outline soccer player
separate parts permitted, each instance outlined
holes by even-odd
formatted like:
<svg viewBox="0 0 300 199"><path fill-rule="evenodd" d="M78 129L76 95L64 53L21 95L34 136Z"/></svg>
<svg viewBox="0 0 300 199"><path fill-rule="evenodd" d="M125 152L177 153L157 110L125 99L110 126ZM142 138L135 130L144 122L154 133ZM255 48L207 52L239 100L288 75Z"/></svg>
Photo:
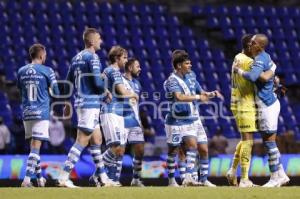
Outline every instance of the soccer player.
<svg viewBox="0 0 300 199"><path fill-rule="evenodd" d="M204 128L200 118L199 111L197 111L197 118L193 123L195 129L197 133L197 150L199 154L199 158L198 165L199 166L195 166L193 173L193 178L198 181L199 181L199 186L216 187L216 186L207 179L208 175L209 167L209 160L208 151L207 136ZM217 97L222 99L224 97L217 90L210 92L204 91L197 80L196 81L196 76L194 72L190 71L186 76L190 79L194 79L196 84L196 88L195 92L196 94L205 95L209 97L209 99L212 98ZM185 166L183 160L182 162L182 158L180 158L179 165L179 169L181 174L181 176L183 172L185 172L183 167ZM198 179L198 171L197 167L199 168L199 171L200 175ZM184 150L184 146L183 149L181 150ZM196 105L197 107L197 102Z"/></svg>
<svg viewBox="0 0 300 199"><path fill-rule="evenodd" d="M106 77L108 86L108 90L112 93L112 100L106 104L102 106L100 118L103 131L104 131L104 135L108 148L103 155L105 165L108 170L108 177L118 183L119 183L120 176L122 167L122 160L125 150L125 146L127 142L127 135L125 131L123 111L124 107L124 99L126 98L130 99L133 103L137 103L139 98L137 94L133 92L127 91L124 85L122 75L120 70L124 68L127 61L127 50L119 46L113 46L109 52L109 60L111 64L110 66L106 67L103 73Z"/></svg>
<svg viewBox="0 0 300 199"><path fill-rule="evenodd" d="M191 76L191 62L187 53L181 50L175 50L172 54L172 63L175 70L164 83L164 89L168 97L169 103L169 111L165 119L165 128L167 136L168 152L167 164L169 181L169 186L178 186L175 180L174 174L175 172L175 159L181 144L184 146L186 159L186 173L182 184L185 186L196 186L200 185L192 176L195 165L195 161L197 153L197 141L198 127L195 122L198 122L199 114L196 104L197 101L208 101L211 96L207 92L197 94L197 85L199 85L194 74Z"/></svg>
<svg viewBox="0 0 300 199"><path fill-rule="evenodd" d="M39 188L40 187L44 187L46 180L41 176L40 157L39 153L42 142L49 139L49 135L50 103L50 86L54 95L59 95L59 91L56 80L54 71L51 68L44 65L46 58L46 48L41 44L35 44L30 47L29 52L31 63L21 67L18 71L17 85L20 90L22 98L23 119L25 130L25 139L31 139L30 148L30 153L28 157L25 177L21 185L23 187L32 187L31 178L36 175Z"/></svg>
<svg viewBox="0 0 300 199"><path fill-rule="evenodd" d="M89 143L91 144L89 149L96 166L96 170L93 176L97 177L103 184L110 185L112 182L108 178L105 171L100 148L101 142L101 135L99 123L100 104L101 98L105 91L104 82L100 77L101 65L99 58L96 53L100 48L102 41L100 34L95 28L87 28L83 34L83 40L85 45L85 49L78 53L72 60L67 76L67 80L71 82L74 86L75 98L74 106L76 109L78 119L77 128L77 137L75 142L69 152L68 157L64 164L63 171L58 180L59 186L63 187L76 188L76 187L70 179L69 181L69 175L79 158L82 151ZM66 106L64 111L67 116L70 112L70 107Z"/></svg>
<svg viewBox="0 0 300 199"><path fill-rule="evenodd" d="M129 101L125 101L124 113L125 125L125 130L128 137L128 143L132 145L134 150L133 167L133 178L131 184L133 186L144 187L144 186L140 179L141 179L142 161L144 153L144 136L139 115L139 108L138 103L132 103ZM141 91L141 86L138 80L136 79L139 75L141 71L140 62L136 59L131 57L125 65L125 72L123 76L123 81L126 89L131 92L139 95Z"/></svg>
<svg viewBox="0 0 300 199"><path fill-rule="evenodd" d="M258 81L258 79L261 73L268 70L272 70L274 74L275 72L276 66L271 59L269 55L264 51L268 44L268 39L265 35L261 34L257 34L251 38L250 47L251 53L254 58L251 70L247 72L240 68L238 64L234 66L234 71L241 76L250 81L255 83L257 91L256 96L256 102L258 109L258 127L263 137L264 145L269 156L269 166L271 173L271 178L263 187L279 187L289 182L289 177L285 173L282 165L280 162L280 153L277 147L276 142L276 136L278 120L280 109L280 104L273 90L274 86L274 76L267 81L266 82Z"/></svg>
<svg viewBox="0 0 300 199"><path fill-rule="evenodd" d="M232 165L228 172L226 176L230 185L237 186L236 170L239 163L241 164L241 180L239 186L242 187L249 187L256 186L248 178L248 173L251 161L251 154L253 143L253 133L257 132L256 123L256 118L255 95L254 84L238 75L232 71L232 80L231 103L231 109L236 121L238 129L241 134L241 140L236 147L236 149L233 160ZM244 70L249 71L253 62L252 56L250 50L250 42L253 35L247 34L242 37L241 41L243 49L241 53L237 54L235 57L233 67L235 63L239 63L239 66ZM264 73L262 73L260 78L264 78ZM271 71L270 79L273 74Z"/></svg>
<svg viewBox="0 0 300 199"><path fill-rule="evenodd" d="M255 105L255 89L253 83L252 83L238 75L232 70L232 88L231 105L231 109L235 118L239 131L241 134L241 140L238 144L235 152L231 167L227 173L226 176L230 185L237 186L236 170L239 163L241 164L241 180L239 186L242 187L249 187L256 186L248 178L248 173L251 161L251 154L253 143L253 133L257 131L256 124L256 115L257 111ZM243 48L242 52L236 55L233 65L234 66L237 62L243 70L249 71L253 62L252 55L250 49L250 42L253 35L248 34L243 36L241 41ZM263 82L267 81L273 76L273 72L270 70L260 73L259 80Z"/></svg>

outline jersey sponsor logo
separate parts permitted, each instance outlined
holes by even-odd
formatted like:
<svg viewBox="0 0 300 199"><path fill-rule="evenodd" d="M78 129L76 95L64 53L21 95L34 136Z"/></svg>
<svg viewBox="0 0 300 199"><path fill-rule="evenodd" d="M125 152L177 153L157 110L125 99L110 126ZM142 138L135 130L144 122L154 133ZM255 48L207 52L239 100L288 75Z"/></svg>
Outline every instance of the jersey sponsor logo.
<svg viewBox="0 0 300 199"><path fill-rule="evenodd" d="M180 134L172 134L172 142L175 143L180 143Z"/></svg>
<svg viewBox="0 0 300 199"><path fill-rule="evenodd" d="M239 127L242 129L246 128L250 128L250 125L240 125Z"/></svg>
<svg viewBox="0 0 300 199"><path fill-rule="evenodd" d="M27 74L25 75L35 75L36 74L36 70L35 69L30 67L31 68L27 69L25 73Z"/></svg>

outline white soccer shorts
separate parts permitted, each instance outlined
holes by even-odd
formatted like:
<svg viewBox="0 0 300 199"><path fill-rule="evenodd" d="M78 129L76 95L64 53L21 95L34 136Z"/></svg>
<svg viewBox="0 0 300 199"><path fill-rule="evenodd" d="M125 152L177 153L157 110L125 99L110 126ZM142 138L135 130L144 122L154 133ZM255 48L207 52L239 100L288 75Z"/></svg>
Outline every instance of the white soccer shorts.
<svg viewBox="0 0 300 199"><path fill-rule="evenodd" d="M207 143L208 141L206 133L202 123L200 119L200 117L198 120L194 121L194 125L197 132L197 143L201 144L203 143Z"/></svg>
<svg viewBox="0 0 300 199"><path fill-rule="evenodd" d="M105 114L100 114L100 118L104 136L105 137L106 145L110 146L110 145L114 144L121 145L125 145L127 141L127 133L125 132L124 121L124 117L118 115L113 113L103 113Z"/></svg>
<svg viewBox="0 0 300 199"><path fill-rule="evenodd" d="M129 144L131 144L144 143L145 139L144 141L144 135L143 131L141 127L134 127L130 128L125 128L125 132L126 132L128 138L127 139Z"/></svg>
<svg viewBox="0 0 300 199"><path fill-rule="evenodd" d="M23 121L24 126L25 130L25 139L31 138L31 137L38 140L48 140L49 138L49 120L30 120L28 121Z"/></svg>
<svg viewBox="0 0 300 199"><path fill-rule="evenodd" d="M280 104L279 100L277 100L271 105L270 106L266 106L262 101L257 99L258 111L258 127L259 131L265 132L268 133L276 133L277 131L279 114L280 112Z"/></svg>
<svg viewBox="0 0 300 199"><path fill-rule="evenodd" d="M185 137L193 137L197 138L197 129L194 127L196 127L194 123L190 124L182 125L169 125L165 124L165 129L167 137L167 143L172 145L174 146L178 146L182 143L182 139Z"/></svg>
<svg viewBox="0 0 300 199"><path fill-rule="evenodd" d="M85 133L89 134L93 132L96 128L100 128L99 123L99 119L100 109L98 108L84 108L82 109L78 109L76 110L78 119L77 128L78 128Z"/></svg>

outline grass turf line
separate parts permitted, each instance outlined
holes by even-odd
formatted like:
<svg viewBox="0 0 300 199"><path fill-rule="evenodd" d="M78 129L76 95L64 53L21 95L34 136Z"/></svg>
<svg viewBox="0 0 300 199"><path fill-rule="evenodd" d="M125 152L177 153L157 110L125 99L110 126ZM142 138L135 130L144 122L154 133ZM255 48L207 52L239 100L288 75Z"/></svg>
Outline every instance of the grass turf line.
<svg viewBox="0 0 300 199"><path fill-rule="evenodd" d="M198 187L180 188L158 187L135 188L129 187L123 187L119 188L81 188L77 189L57 188L0 188L0 198L3 199L65 199L73 199L77 198L88 199L199 199L248 199L253 198L257 199L261 198L282 199L286 198L293 199L300 198L300 191L299 187L266 188L238 188L226 187L210 188Z"/></svg>

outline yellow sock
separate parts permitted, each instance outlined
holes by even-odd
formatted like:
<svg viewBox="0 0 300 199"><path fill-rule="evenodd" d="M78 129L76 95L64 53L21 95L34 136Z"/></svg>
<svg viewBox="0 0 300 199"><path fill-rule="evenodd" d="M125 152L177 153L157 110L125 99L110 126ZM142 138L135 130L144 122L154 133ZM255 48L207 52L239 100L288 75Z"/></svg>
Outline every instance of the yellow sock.
<svg viewBox="0 0 300 199"><path fill-rule="evenodd" d="M241 145L242 141L241 141L237 144L236 149L234 155L232 164L232 168L236 170L238 166L240 158L240 153Z"/></svg>
<svg viewBox="0 0 300 199"><path fill-rule="evenodd" d="M241 141L240 157L241 167L241 179L243 179L247 180L248 178L248 174L250 166L251 160L251 154L253 143L253 141L252 140L248 140L246 141Z"/></svg>

